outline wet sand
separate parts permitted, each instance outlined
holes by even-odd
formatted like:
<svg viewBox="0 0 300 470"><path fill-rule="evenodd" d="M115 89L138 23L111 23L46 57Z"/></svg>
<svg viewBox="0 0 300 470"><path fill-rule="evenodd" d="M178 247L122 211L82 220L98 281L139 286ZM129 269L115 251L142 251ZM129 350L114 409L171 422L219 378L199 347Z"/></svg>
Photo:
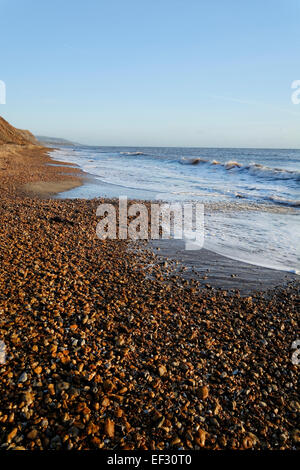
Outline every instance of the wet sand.
<svg viewBox="0 0 300 470"><path fill-rule="evenodd" d="M156 240L150 242L150 245L158 255L169 260L173 260L179 262L174 269L175 274L179 273L185 279L197 279L203 287L225 290L238 290L243 295L248 295L266 291L270 289L282 288L291 282L299 283L299 276L288 272L270 269L235 260L218 254L204 248L200 250L185 250L184 242L177 240Z"/></svg>
<svg viewBox="0 0 300 470"><path fill-rule="evenodd" d="M34 147L10 148L0 150L0 337L6 349L6 359L0 366L0 449L58 450L109 449L141 450L260 449L295 449L299 447L300 435L297 418L300 408L299 396L297 392L299 369L292 361L292 344L299 336L299 291L297 283L270 291L267 297L258 295L243 297L239 294L202 288L202 281L172 275L172 263L164 262L141 243L134 245L126 240L100 241L96 235L98 200L65 200L47 197L40 182L50 183L48 195L54 190L53 183L66 181L75 185L83 184L79 169L45 165L51 162L46 149Z"/></svg>

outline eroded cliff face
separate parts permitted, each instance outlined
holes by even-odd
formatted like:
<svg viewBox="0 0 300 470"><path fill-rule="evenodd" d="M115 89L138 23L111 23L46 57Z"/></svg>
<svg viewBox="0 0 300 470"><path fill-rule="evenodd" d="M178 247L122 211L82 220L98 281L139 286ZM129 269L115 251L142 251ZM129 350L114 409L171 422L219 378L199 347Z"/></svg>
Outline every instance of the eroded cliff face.
<svg viewBox="0 0 300 470"><path fill-rule="evenodd" d="M21 130L14 127L10 124L4 119L0 115L0 145L7 144L27 145L30 144L38 144L38 143L32 133L27 130Z"/></svg>

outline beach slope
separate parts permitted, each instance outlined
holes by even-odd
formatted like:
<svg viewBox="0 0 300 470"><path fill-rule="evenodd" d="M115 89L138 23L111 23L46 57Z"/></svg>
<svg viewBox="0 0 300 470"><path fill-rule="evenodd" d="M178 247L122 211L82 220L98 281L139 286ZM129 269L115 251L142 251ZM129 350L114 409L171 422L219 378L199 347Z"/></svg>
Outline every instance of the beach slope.
<svg viewBox="0 0 300 470"><path fill-rule="evenodd" d="M1 357L0 374L0 449L56 450L63 449L191 450L210 449L297 449L300 438L297 417L300 407L297 385L299 369L293 358L292 344L298 337L299 291L296 283L269 291L267 295L256 293L243 298L238 291L230 294L225 290L206 289L195 279L169 278L163 263L155 262L155 256L132 249L127 240L99 240L96 235L96 210L101 200L66 200L50 198L28 189L28 184L70 181L80 185L81 175L74 169L46 165L51 161L46 149L33 144L13 144L0 145L0 322Z"/></svg>

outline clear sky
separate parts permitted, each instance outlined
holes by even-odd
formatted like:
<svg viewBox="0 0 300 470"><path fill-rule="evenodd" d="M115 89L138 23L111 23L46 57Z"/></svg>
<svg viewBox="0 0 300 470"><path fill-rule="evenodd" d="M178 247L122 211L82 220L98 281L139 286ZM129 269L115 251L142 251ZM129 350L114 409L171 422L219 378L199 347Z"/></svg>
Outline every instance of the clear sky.
<svg viewBox="0 0 300 470"><path fill-rule="evenodd" d="M0 79L7 84L7 103L0 106L0 114L17 127L27 128L37 134L66 138L88 144L111 145L194 146L219 147L265 147L300 148L300 106L291 103L291 82L300 79L300 0L77 0L0 0Z"/></svg>

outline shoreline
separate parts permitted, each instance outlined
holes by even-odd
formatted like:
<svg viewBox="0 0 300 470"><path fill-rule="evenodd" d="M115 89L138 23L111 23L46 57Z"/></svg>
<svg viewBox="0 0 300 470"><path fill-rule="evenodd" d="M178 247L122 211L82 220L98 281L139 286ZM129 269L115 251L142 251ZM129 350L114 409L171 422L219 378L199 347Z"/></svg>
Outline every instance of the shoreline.
<svg viewBox="0 0 300 470"><path fill-rule="evenodd" d="M0 146L1 186L1 191L6 186L15 192L16 195L21 195L35 197L49 197L63 191L71 189L79 186L83 183L84 176L83 172L75 165L71 169L70 164L56 161L49 155L52 149L43 146L31 145L26 145L22 146L10 144ZM56 166L50 166L53 162Z"/></svg>
<svg viewBox="0 0 300 470"><path fill-rule="evenodd" d="M221 255L205 248L194 251L184 251L184 241L171 239L167 240L150 240L146 241L147 249L157 259L156 264L160 264L159 258L166 260L168 264L173 266L170 272L166 273L167 277L177 276L185 281L198 280L202 289L214 289L232 291L237 290L243 295L262 293L270 290L287 286L291 281L298 287L300 283L299 275L289 272L252 264ZM0 169L6 176L13 177L15 193L19 196L41 199L55 199L68 202L67 194L87 184L95 185L98 193L100 188L109 190L110 185L98 180L95 176L82 170L74 163L58 161L51 156L51 151L56 149L33 145L20 146L16 145L1 145L0 150ZM102 202L111 202L116 205L117 199L104 195L95 199ZM136 199L128 199L128 203L135 202L141 202L149 205L152 200ZM90 201L79 197L75 200L81 200ZM23 172L25 167L28 172Z"/></svg>
<svg viewBox="0 0 300 470"><path fill-rule="evenodd" d="M215 289L219 289L229 291L239 291L241 295L253 295L271 290L278 289L287 286L290 282L300 286L300 280L299 275L286 271L269 268L244 262L227 257L221 255L205 248L196 251L192 250L188 251L184 250L184 242L176 240L166 240L167 244L162 240L150 241L150 245L159 256L165 259L171 260L178 264L174 270L174 275L180 275L183 279L188 280L196 279L200 281L202 288Z"/></svg>
<svg viewBox="0 0 300 470"><path fill-rule="evenodd" d="M239 290L241 294L248 295L286 286L290 282L300 283L300 279L299 275L287 271L270 268L249 263L225 256L204 248L194 251L185 251L183 247L184 242L172 239L168 240L149 240L147 244L149 250L154 249L154 253L163 257L168 260L178 262L181 268L177 267L173 275L179 275L185 280L196 279L201 281L202 288L209 288L225 290ZM102 182L93 175L89 174L78 168L76 164L70 164L79 170L82 183L66 189L61 186L62 190L66 193L62 196L59 184L57 186L59 199L69 199L67 192L72 193L71 189L76 189L87 184L97 187L97 193L101 192L101 198L108 202L116 200L110 196L110 184ZM147 205L154 201L141 198L132 199L128 198L128 203L135 202L141 202ZM66 166L64 162L57 162L51 157L54 165L58 163L62 166ZM37 194L40 194L38 185L35 186ZM47 187L51 187L51 183L47 183Z"/></svg>
<svg viewBox="0 0 300 470"><path fill-rule="evenodd" d="M199 279L168 278L168 269L151 250L146 252L125 240L99 240L96 235L96 207L103 200L61 199L50 197L55 188L43 185L54 181L81 184L83 172L50 165L46 148L31 147L0 149L0 196L0 339L6 347L6 361L0 365L0 450L83 450L87 449L126 450L241 450L298 449L300 440L297 419L300 405L297 393L298 366L292 362L292 343L299 337L298 314L299 290L297 284L270 291L266 297L260 294L244 297L237 292L203 289Z"/></svg>

